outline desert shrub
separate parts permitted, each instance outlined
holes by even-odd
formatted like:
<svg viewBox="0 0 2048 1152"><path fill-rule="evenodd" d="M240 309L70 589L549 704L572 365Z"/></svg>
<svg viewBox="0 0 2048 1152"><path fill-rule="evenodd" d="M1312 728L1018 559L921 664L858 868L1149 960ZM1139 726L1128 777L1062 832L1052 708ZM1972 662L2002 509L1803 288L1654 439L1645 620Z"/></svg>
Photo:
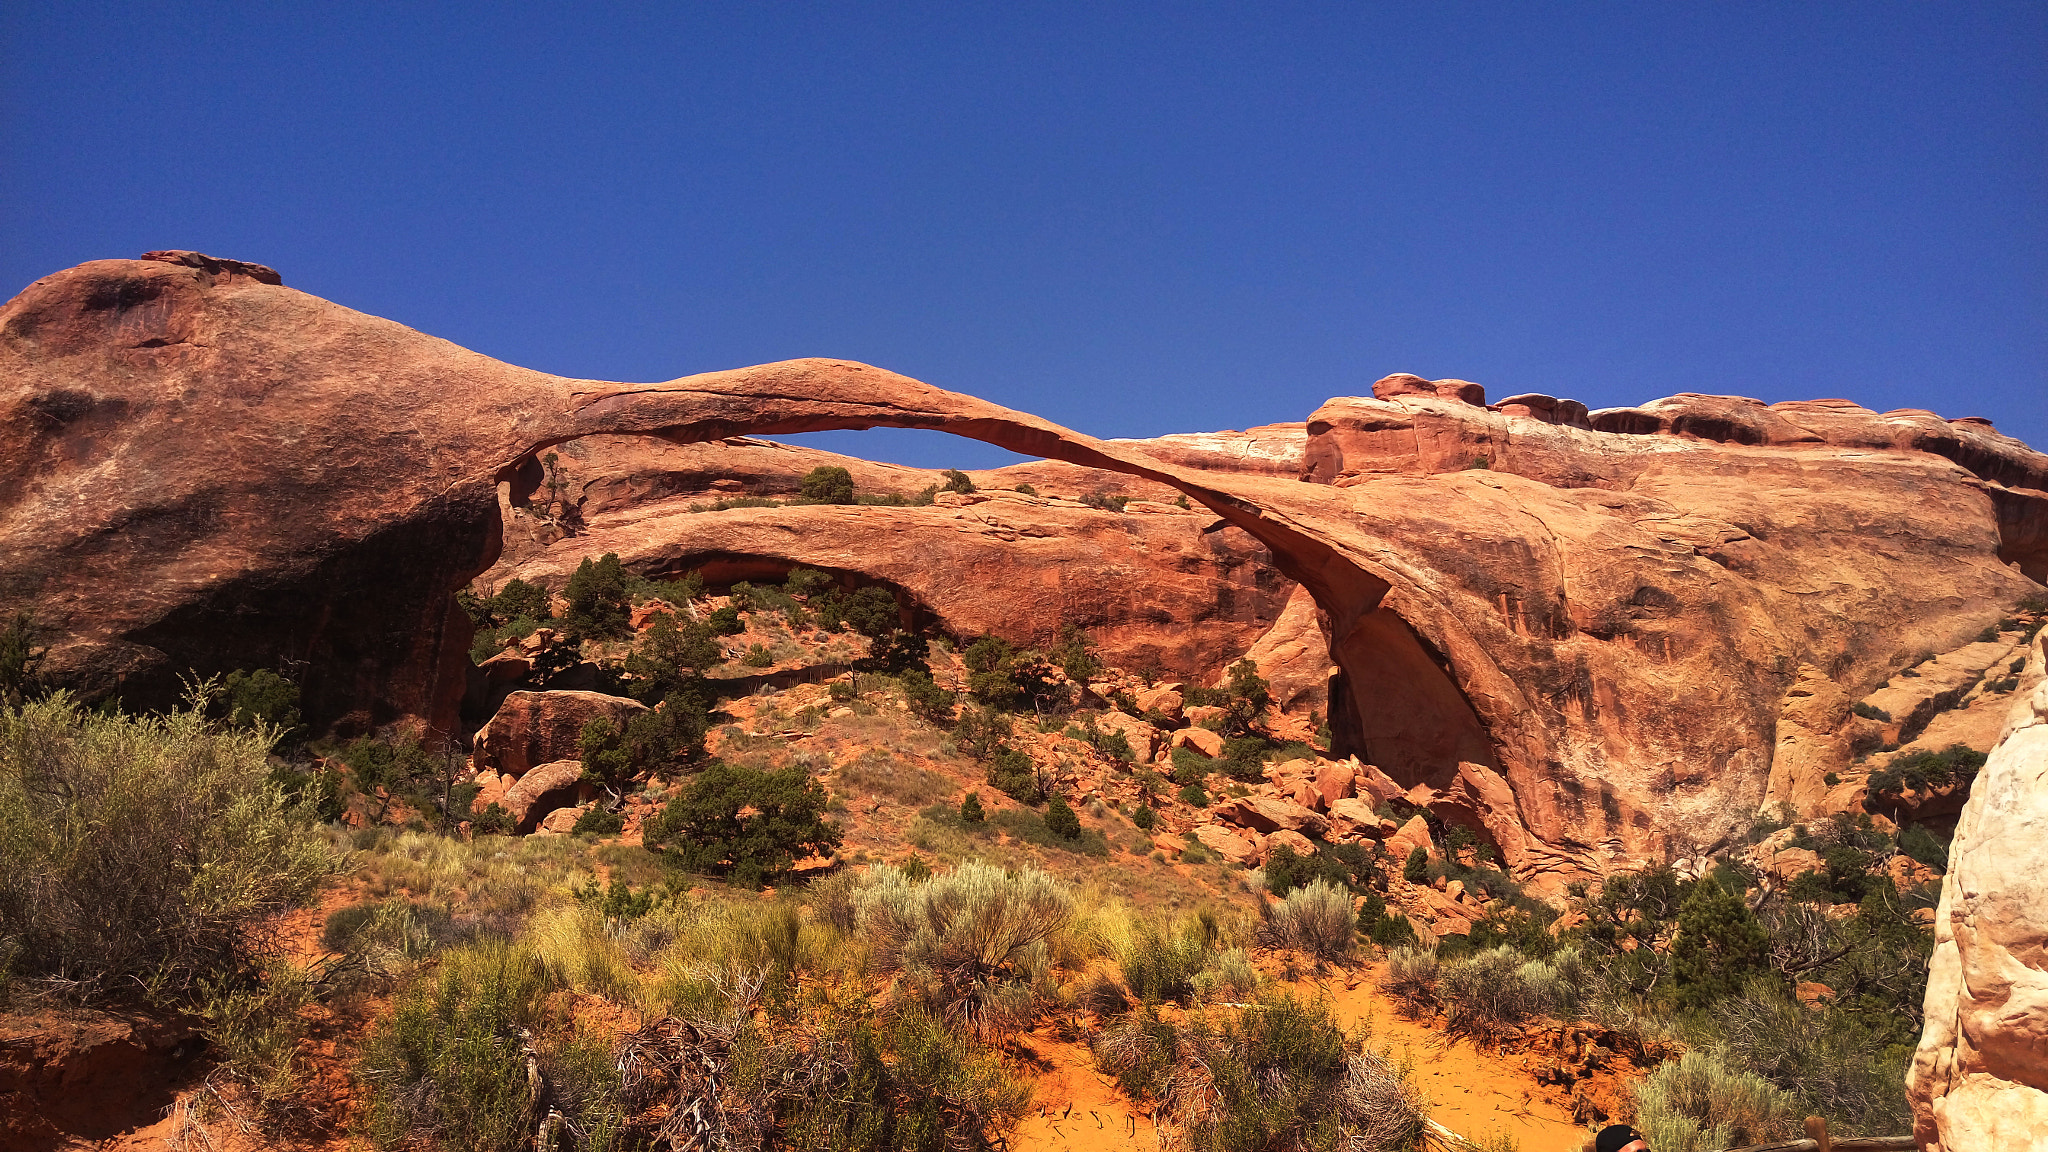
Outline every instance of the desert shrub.
<svg viewBox="0 0 2048 1152"><path fill-rule="evenodd" d="M1477 951L1465 958L1439 964L1435 996L1448 1008L1448 1022L1452 1032L1494 1038L1510 1033L1529 1019L1540 1016L1574 1018L1578 1013L1587 976L1575 952L1563 952L1552 962L1526 959L1513 948L1503 946Z"/></svg>
<svg viewBox="0 0 2048 1152"><path fill-rule="evenodd" d="M900 678L905 697L914 715L936 727L944 728L953 725L957 700L956 694L939 687L926 670L912 668L904 672Z"/></svg>
<svg viewBox="0 0 2048 1152"><path fill-rule="evenodd" d="M1079 501L1087 506L1101 510L1122 513L1131 498L1125 495L1111 494L1104 489L1097 488L1079 497Z"/></svg>
<svg viewBox="0 0 2048 1152"><path fill-rule="evenodd" d="M1263 981L1244 949L1232 948L1211 953L1202 970L1193 977L1192 983L1195 996L1206 1002L1223 1001L1240 1002L1251 999Z"/></svg>
<svg viewBox="0 0 2048 1152"><path fill-rule="evenodd" d="M1409 946L1397 946L1388 953L1386 974L1383 983L1384 990L1413 1009L1432 1007L1436 1004L1440 964L1435 950Z"/></svg>
<svg viewBox="0 0 2048 1152"><path fill-rule="evenodd" d="M1125 985L1137 1000L1150 1004L1168 1000L1185 1003L1195 993L1194 979L1203 969L1208 959L1208 949L1201 935L1193 931L1174 933L1162 932L1157 925L1149 922L1138 926L1127 943L1119 951L1118 959Z"/></svg>
<svg viewBox="0 0 2048 1152"><path fill-rule="evenodd" d="M1868 703L1859 701L1853 705L1851 711L1856 716L1884 723L1890 723L1892 719L1891 715L1886 711Z"/></svg>
<svg viewBox="0 0 2048 1152"><path fill-rule="evenodd" d="M700 690L701 672L718 664L724 659L710 626L700 621L679 620L672 613L660 613L655 616L626 659L624 667L631 678L627 687L635 698L651 706L681 691Z"/></svg>
<svg viewBox="0 0 2048 1152"><path fill-rule="evenodd" d="M1174 783L1182 786L1203 785L1216 763L1201 753L1185 745L1173 747L1170 754L1171 772L1170 777Z"/></svg>
<svg viewBox="0 0 2048 1152"><path fill-rule="evenodd" d="M183 990L200 980L251 968L265 941L261 927L270 917L303 901L336 863L311 831L312 812L289 804L270 779L265 735L208 722L203 691L186 707L155 718L82 711L64 693L0 712L0 953L18 975L90 982L136 979L163 990Z"/></svg>
<svg viewBox="0 0 2048 1152"><path fill-rule="evenodd" d="M1056 793L1049 798L1044 820L1049 831L1062 839L1071 840L1078 838L1083 830L1077 815L1063 796Z"/></svg>
<svg viewBox="0 0 2048 1152"><path fill-rule="evenodd" d="M1357 928L1371 943L1386 948L1415 945L1416 939L1413 928L1406 916L1396 912L1390 912L1385 898L1376 892L1368 892L1357 916Z"/></svg>
<svg viewBox="0 0 2048 1152"><path fill-rule="evenodd" d="M1093 641L1084 630L1070 622L1063 624L1059 642L1049 655L1052 660L1070 680L1077 684L1084 684L1100 673L1105 666L1093 655Z"/></svg>
<svg viewBox="0 0 2048 1152"><path fill-rule="evenodd" d="M628 1069L618 1094L632 1112L691 1116L691 1147L792 1149L807 1152L923 1152L927 1150L984 1148L1022 1117L1031 1089L985 1047L917 1010L880 1014L854 1009L832 1014L811 1027L780 1031L740 1011L728 1011L712 1028L671 1018L655 1021L623 1039L619 1063ZM723 1000L745 999L729 987L717 993Z"/></svg>
<svg viewBox="0 0 2048 1152"><path fill-rule="evenodd" d="M690 870L725 875L737 883L754 886L785 873L796 860L806 855L828 855L837 848L841 834L836 826L822 818L826 803L825 793L799 768L767 772L714 761L642 827L643 843Z"/></svg>
<svg viewBox="0 0 2048 1152"><path fill-rule="evenodd" d="M42 633L30 612L23 610L8 615L0 628L0 706L15 706L34 693L38 686L36 669L48 648L36 644Z"/></svg>
<svg viewBox="0 0 2048 1152"><path fill-rule="evenodd" d="M513 819L510 812L494 800L480 812L475 813L472 820L472 831L477 835L509 835L516 829L516 823Z"/></svg>
<svg viewBox="0 0 2048 1152"><path fill-rule="evenodd" d="M986 761L1007 746L1006 742L1014 732L1010 718L990 707L970 707L962 710L958 722L951 731L953 743L961 752L977 760Z"/></svg>
<svg viewBox="0 0 2048 1152"><path fill-rule="evenodd" d="M1349 896L1343 889L1320 878L1290 893L1277 904L1270 903L1263 906L1260 939L1270 947L1298 949L1322 960L1336 960L1350 955L1354 947L1355 931Z"/></svg>
<svg viewBox="0 0 2048 1152"><path fill-rule="evenodd" d="M805 499L826 504L849 505L855 503L855 486L849 471L843 467L822 465L807 472L800 482L800 493Z"/></svg>
<svg viewBox="0 0 2048 1152"><path fill-rule="evenodd" d="M1915 824L1901 829L1898 838L1898 849L1902 853L1938 872L1946 872L1948 866L1949 846L1924 826Z"/></svg>
<svg viewBox="0 0 2048 1152"><path fill-rule="evenodd" d="M1637 1118L1635 1125L1658 1152L1704 1152L1792 1137L1798 1111L1794 1098L1753 1074L1730 1069L1710 1053L1695 1051L1661 1065L1636 1087Z"/></svg>
<svg viewBox="0 0 2048 1152"><path fill-rule="evenodd" d="M1101 831L1083 827L1072 837L1057 835L1048 827L1044 818L1032 811L1009 809L996 812L983 827L1002 831L1017 840L1031 845L1100 858L1107 858L1110 853L1109 842Z"/></svg>
<svg viewBox="0 0 2048 1152"><path fill-rule="evenodd" d="M1277 848L1267 857L1264 868L1268 890L1279 897L1319 879L1333 886L1363 890L1371 886L1384 886L1384 879L1374 858L1362 846L1354 844L1320 845L1317 850L1305 856L1284 845Z"/></svg>
<svg viewBox="0 0 2048 1152"><path fill-rule="evenodd" d="M897 996L921 1002L940 1019L980 1036L1004 1035L1026 1025L1036 1010L1030 987L1035 976L1051 966L1046 944L1069 926L1074 914L1073 899L1062 882L1032 867L1011 874L991 865L971 862L919 884L895 868L871 868L858 899L858 922L877 970L898 975Z"/></svg>
<svg viewBox="0 0 2048 1152"><path fill-rule="evenodd" d="M624 636L629 630L631 606L628 576L615 553L607 553L594 561L586 556L572 575L564 591L566 601L565 626L570 636L576 639Z"/></svg>
<svg viewBox="0 0 2048 1152"><path fill-rule="evenodd" d="M1177 793L1177 797L1182 803L1195 807L1204 807L1210 803L1211 797L1204 787L1199 784L1189 784L1181 787Z"/></svg>
<svg viewBox="0 0 2048 1152"><path fill-rule="evenodd" d="M1971 782L1987 760L1987 755L1960 744L1954 744L1941 751L1921 751L1898 757L1883 769L1870 775L1867 786L1870 795L1881 800L1897 800L1906 790L1923 791Z"/></svg>
<svg viewBox="0 0 2048 1152"><path fill-rule="evenodd" d="M1428 882L1428 854L1426 848L1419 845L1412 849L1403 866L1403 877L1409 884L1421 884Z"/></svg>
<svg viewBox="0 0 2048 1152"><path fill-rule="evenodd" d="M601 784L615 784L624 780L631 774L633 766L618 725L608 717L595 717L584 724L579 736L579 747L584 779Z"/></svg>
<svg viewBox="0 0 2048 1152"><path fill-rule="evenodd" d="M1156 814L1152 808L1141 802L1131 814L1131 822L1137 828L1144 831L1149 831L1156 826Z"/></svg>
<svg viewBox="0 0 2048 1152"><path fill-rule="evenodd" d="M977 489L971 478L964 473L955 469L947 468L942 474L945 482L941 490L961 494L973 494Z"/></svg>
<svg viewBox="0 0 2048 1152"><path fill-rule="evenodd" d="M736 635L745 632L745 624L741 617L739 608L731 604L716 609L706 615L704 623L716 635Z"/></svg>
<svg viewBox="0 0 2048 1152"><path fill-rule="evenodd" d="M960 816L963 821L972 824L983 823L986 819L986 811L977 792L970 791L963 799L960 808Z"/></svg>
<svg viewBox="0 0 2048 1152"><path fill-rule="evenodd" d="M1046 796L1045 780L1028 755L1007 745L1002 745L988 758L986 782L999 791L1023 803L1036 804Z"/></svg>
<svg viewBox="0 0 2048 1152"><path fill-rule="evenodd" d="M203 1030L222 1069L245 1086L260 1109L270 1110L290 1100L301 1090L303 1065L299 1052L307 1027L300 1013L314 1000L315 985L306 972L285 963L272 961L257 978L231 977L202 982L197 999L198 1014L204 1022Z"/></svg>
<svg viewBox="0 0 2048 1152"><path fill-rule="evenodd" d="M740 663L745 666L755 668L766 668L771 667L777 662L774 656L763 644L755 643L741 656Z"/></svg>
<svg viewBox="0 0 2048 1152"><path fill-rule="evenodd" d="M1703 1008L1741 988L1746 980L1767 970L1770 936L1740 896L1715 883L1700 883L1681 908L1678 920L1678 933L1671 950L1679 1007Z"/></svg>
<svg viewBox="0 0 2048 1152"><path fill-rule="evenodd" d="M236 670L222 681L221 710L230 723L244 727L266 725L275 730L277 744L290 744L296 736L301 717L299 708L300 692L297 685L267 668L251 671Z"/></svg>
<svg viewBox="0 0 2048 1152"><path fill-rule="evenodd" d="M624 829L624 817L618 813L608 811L598 804L592 804L579 815L571 830L572 835L611 836L620 834Z"/></svg>
<svg viewBox="0 0 2048 1152"><path fill-rule="evenodd" d="M854 662L853 667L858 672L900 676L912 671L921 671L929 675L929 660L930 638L922 634L898 629L876 634L869 657Z"/></svg>
<svg viewBox="0 0 2048 1152"><path fill-rule="evenodd" d="M1730 1066L1754 1073L1798 1099L1799 1112L1825 1116L1837 1133L1885 1134L1910 1128L1911 1117L1902 1082L1911 1048L1894 1030L1869 1026L1858 1014L1828 1004L1812 1010L1791 1001L1777 981L1753 980L1742 993L1715 1006L1714 1021L1725 1057Z"/></svg>
<svg viewBox="0 0 2048 1152"><path fill-rule="evenodd" d="M1241 1151L1412 1147L1421 1139L1424 1116L1420 1103L1399 1072L1377 1053L1362 1049L1337 1027L1326 1006L1280 997L1213 1020L1196 1018L1176 1028L1149 1012L1132 1013L1100 1033L1096 1045L1098 1064L1118 1078L1128 1094L1158 1101L1158 1113L1186 1146Z"/></svg>
<svg viewBox="0 0 2048 1152"><path fill-rule="evenodd" d="M466 1152L496 1152L529 1144L539 1118L529 1110L528 1041L524 1038L546 1030L545 997L555 983L533 953L502 944L448 954L435 973L402 991L390 1017L373 1028L356 1069L367 1099L360 1121L363 1134L378 1148L408 1147L428 1138L441 1147ZM596 1120L603 1103L573 1119Z"/></svg>

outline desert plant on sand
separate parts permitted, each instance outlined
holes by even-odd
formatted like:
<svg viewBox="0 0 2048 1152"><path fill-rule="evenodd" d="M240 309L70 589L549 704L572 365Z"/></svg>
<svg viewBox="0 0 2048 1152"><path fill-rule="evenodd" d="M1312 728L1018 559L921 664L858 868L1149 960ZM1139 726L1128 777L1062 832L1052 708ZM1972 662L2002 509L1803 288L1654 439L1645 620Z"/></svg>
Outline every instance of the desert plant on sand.
<svg viewBox="0 0 2048 1152"><path fill-rule="evenodd" d="M310 812L290 806L270 780L266 757L274 730L225 727L207 719L203 686L186 707L154 718L83 711L62 693L0 713L0 947L18 974L92 983L133 978L160 990L182 989L219 974L249 970L262 946L262 923L306 898L337 862L310 830Z"/></svg>
<svg viewBox="0 0 2048 1152"><path fill-rule="evenodd" d="M1280 997L1216 1017L1202 1013L1176 1026L1149 1011L1132 1012L1102 1031L1096 1042L1097 1060L1131 1095L1156 1100L1169 1147L1237 1150L1388 1149L1412 1147L1421 1137L1425 1111L1420 1097L1385 1057L1349 1039L1335 1024L1326 1006Z"/></svg>
<svg viewBox="0 0 2048 1152"><path fill-rule="evenodd" d="M1030 985L1035 975L1050 963L1043 945L1071 922L1075 905L1064 884L1031 867L1012 874L992 865L972 862L918 884L896 868L871 868L858 901L859 929L869 943L871 961L880 972L899 974L899 993L924 1002L940 1018L982 1036L1002 1035L1026 1023L1034 1008Z"/></svg>
<svg viewBox="0 0 2048 1152"><path fill-rule="evenodd" d="M1280 902L1263 906L1264 920L1260 929L1260 941L1272 947L1297 949L1321 960L1337 960L1350 956L1355 945L1355 923L1348 893L1325 880L1318 879L1291 892Z"/></svg>

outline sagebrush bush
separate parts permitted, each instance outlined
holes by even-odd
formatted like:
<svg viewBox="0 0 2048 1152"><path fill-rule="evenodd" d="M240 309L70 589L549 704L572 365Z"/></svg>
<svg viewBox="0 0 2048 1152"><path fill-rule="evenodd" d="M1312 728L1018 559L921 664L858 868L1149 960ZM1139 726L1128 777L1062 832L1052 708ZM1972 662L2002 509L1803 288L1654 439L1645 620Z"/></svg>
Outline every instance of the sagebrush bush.
<svg viewBox="0 0 2048 1152"><path fill-rule="evenodd" d="M1383 985L1385 991L1405 1003L1412 1010L1433 1007L1437 1001L1439 965L1435 950L1409 946L1396 946L1387 954L1387 969Z"/></svg>
<svg viewBox="0 0 2048 1152"><path fill-rule="evenodd" d="M1283 900L1263 906L1264 920L1260 930L1261 941L1272 947L1297 949L1322 960L1337 960L1351 955L1355 945L1355 921L1348 892L1319 877L1307 885L1293 890Z"/></svg>
<svg viewBox="0 0 2048 1152"><path fill-rule="evenodd" d="M532 952L506 944L446 953L437 972L415 983L400 995L389 1018L373 1029L356 1070L368 1099L359 1121L364 1133L377 1148L409 1147L429 1138L440 1147L465 1152L496 1152L528 1145L541 1118L529 1101L528 1054L536 1034L545 1029L545 997L555 984Z"/></svg>
<svg viewBox="0 0 2048 1152"><path fill-rule="evenodd" d="M871 962L882 972L899 974L898 993L924 1002L941 1018L981 1035L1000 1035L1024 1024L1033 1007L1030 985L1050 964L1044 945L1071 924L1074 902L1065 884L1032 867L1013 873L975 861L920 883L895 868L870 868L857 902L859 930L870 949Z"/></svg>
<svg viewBox="0 0 2048 1152"><path fill-rule="evenodd" d="M1347 1038L1324 1006L1281 997L1216 1017L1197 1015L1176 1027L1149 1011L1131 1013L1098 1034L1097 1060L1133 1097L1152 1098L1177 1145L1237 1152L1324 1149L1390 1149L1414 1147L1422 1133L1424 1114L1420 1100L1386 1059Z"/></svg>
<svg viewBox="0 0 2048 1152"><path fill-rule="evenodd" d="M1706 1152L1792 1137L1799 1113L1795 1099L1754 1074L1731 1070L1710 1053L1694 1051L1659 1066L1636 1088L1637 1118L1635 1125L1658 1152Z"/></svg>
<svg viewBox="0 0 2048 1152"><path fill-rule="evenodd" d="M264 946L260 928L270 917L302 902L338 863L312 831L310 810L292 806L272 783L266 758L275 729L230 727L207 720L204 699L158 718L83 711L62 693L0 713L0 952L20 975L90 982L134 979L161 990L184 989L212 976L251 969Z"/></svg>

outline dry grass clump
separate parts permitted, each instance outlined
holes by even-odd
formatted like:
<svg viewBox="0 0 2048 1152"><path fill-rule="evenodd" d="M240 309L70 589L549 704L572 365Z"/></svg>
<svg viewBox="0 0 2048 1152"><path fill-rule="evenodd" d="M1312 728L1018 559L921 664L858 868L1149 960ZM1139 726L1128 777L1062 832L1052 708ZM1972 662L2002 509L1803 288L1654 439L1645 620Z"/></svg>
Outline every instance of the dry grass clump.
<svg viewBox="0 0 2048 1152"><path fill-rule="evenodd" d="M871 749L864 751L839 769L835 779L837 790L858 792L881 797L907 807L922 807L952 796L958 787L950 780L880 749Z"/></svg>
<svg viewBox="0 0 2048 1152"><path fill-rule="evenodd" d="M1305 1003L1283 996L1217 1017L1197 1016L1175 1026L1152 1012L1133 1013L1103 1031L1095 1045L1098 1061L1132 1097L1156 1101L1169 1147L1248 1152L1253 1150L1394 1149L1412 1147L1421 1135L1425 1106L1400 1069L1341 1032L1325 1005Z"/></svg>

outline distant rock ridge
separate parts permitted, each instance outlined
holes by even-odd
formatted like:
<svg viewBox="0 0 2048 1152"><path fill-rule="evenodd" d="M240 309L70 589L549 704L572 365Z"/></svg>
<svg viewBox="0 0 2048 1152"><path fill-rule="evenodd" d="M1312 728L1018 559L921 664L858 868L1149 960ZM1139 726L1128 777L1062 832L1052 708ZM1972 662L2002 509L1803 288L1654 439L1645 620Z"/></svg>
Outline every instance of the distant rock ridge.
<svg viewBox="0 0 2048 1152"><path fill-rule="evenodd" d="M1264 547L1275 570L1307 591L1336 668L1328 699L1336 756L1357 754L1403 786L1466 797L1478 829L1517 874L1546 882L1700 852L1746 828L1768 785L1780 713L1802 667L1814 667L1859 699L1922 651L1953 651L2048 576L2048 508L2042 456L1977 422L1682 395L1576 425L1568 403L1524 396L1494 412L1464 382L1329 401L1307 421L1299 471L1219 471L1168 459L1197 448L1104 441L864 364L812 358L642 384L567 379L521 369L237 270L184 260L93 261L40 279L0 309L0 601L27 608L50 633L49 679L85 694L157 702L176 694L179 674L264 666L295 669L310 723L345 732L412 716L451 729L469 670L470 626L451 593L499 560L505 531L499 492L531 499L540 454L597 436L648 436L679 444L830 429L893 426L943 430L1123 479L1133 495L1169 489ZM1262 470L1287 452L1243 451Z"/></svg>

